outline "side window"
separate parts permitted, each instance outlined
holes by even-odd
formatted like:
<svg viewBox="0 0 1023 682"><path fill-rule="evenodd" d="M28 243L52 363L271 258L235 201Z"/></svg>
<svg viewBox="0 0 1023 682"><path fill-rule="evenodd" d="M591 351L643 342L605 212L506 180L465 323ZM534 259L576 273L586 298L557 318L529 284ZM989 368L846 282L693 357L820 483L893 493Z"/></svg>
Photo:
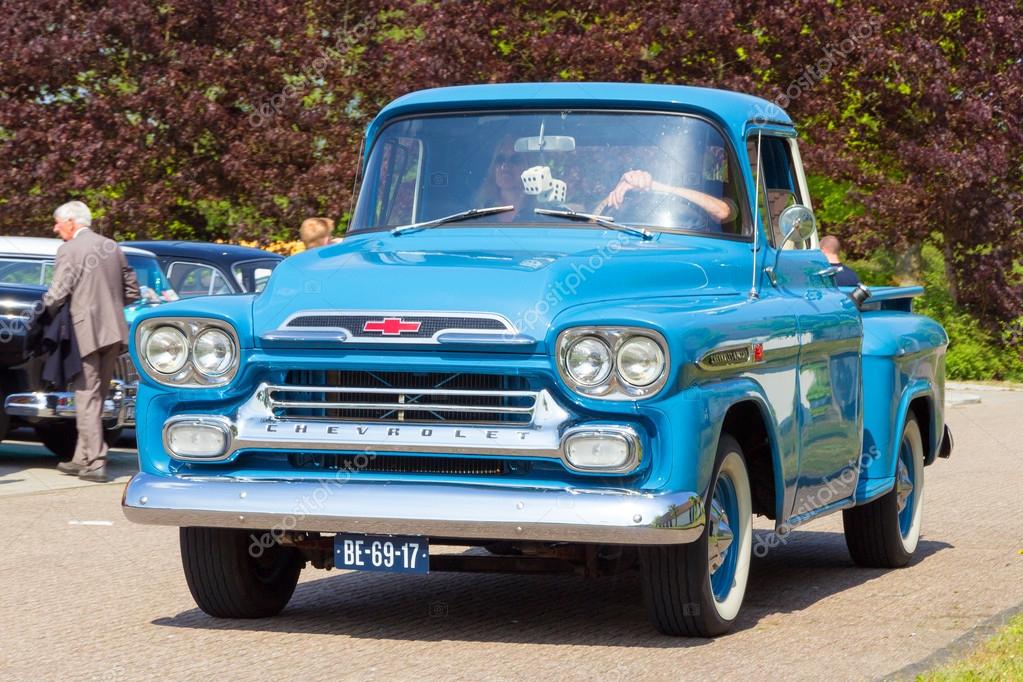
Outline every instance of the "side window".
<svg viewBox="0 0 1023 682"><path fill-rule="evenodd" d="M764 134L759 142L762 161L760 168L760 177L761 193L758 200L762 218L766 216L765 222L772 245L776 247L782 243L783 236L778 229L778 219L782 211L793 204L804 203L799 187L789 140L785 138ZM757 176L757 134L753 133L747 140L747 148L751 161L754 180ZM797 244L794 248L807 248L806 244Z"/></svg>
<svg viewBox="0 0 1023 682"><path fill-rule="evenodd" d="M215 270L212 277L212 282L210 288L210 293L214 295L232 294L232 289L230 284L223 276L220 272Z"/></svg>
<svg viewBox="0 0 1023 682"><path fill-rule="evenodd" d="M264 289L269 278L279 261L273 260L261 260L238 263L232 266L232 272L240 290L246 292L260 292Z"/></svg>
<svg viewBox="0 0 1023 682"><path fill-rule="evenodd" d="M376 184L377 194L373 214L373 222L378 225L395 226L415 222L418 199L418 191L422 154L422 143L416 138L398 137L386 142L380 157L378 180Z"/></svg>
<svg viewBox="0 0 1023 682"><path fill-rule="evenodd" d="M230 285L217 270L210 266L202 264L185 262L175 262L170 266L169 275L172 286L181 298L185 298L212 294L215 295L233 293Z"/></svg>
<svg viewBox="0 0 1023 682"><path fill-rule="evenodd" d="M48 284L47 273L52 278L52 264L39 261L11 260L2 260L0 264L0 283L15 284L29 284L33 285ZM47 266L49 266L49 271L47 272Z"/></svg>

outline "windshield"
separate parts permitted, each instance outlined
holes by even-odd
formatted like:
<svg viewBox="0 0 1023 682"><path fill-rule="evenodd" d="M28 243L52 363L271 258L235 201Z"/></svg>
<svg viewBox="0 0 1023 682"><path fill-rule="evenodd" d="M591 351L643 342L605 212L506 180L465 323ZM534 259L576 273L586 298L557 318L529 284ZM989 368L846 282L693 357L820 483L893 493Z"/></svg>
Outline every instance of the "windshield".
<svg viewBox="0 0 1023 682"><path fill-rule="evenodd" d="M135 272L140 289L144 287L152 292L155 296L147 294L145 288L141 291L144 301L148 299L152 302L158 302L162 300L174 300L178 298L171 288L159 264L155 258L136 254L126 254L126 260Z"/></svg>
<svg viewBox="0 0 1023 682"><path fill-rule="evenodd" d="M662 230L738 236L746 234L740 206L737 166L728 145L714 126L695 117L663 114L575 112L532 112L447 115L399 120L383 130L373 147L350 231L391 228L434 220L468 210L512 205L514 210L494 212L451 223L455 226L544 224L553 227L578 227L580 223L566 220L564 215L538 215L534 209L573 211L606 216L617 223Z"/></svg>

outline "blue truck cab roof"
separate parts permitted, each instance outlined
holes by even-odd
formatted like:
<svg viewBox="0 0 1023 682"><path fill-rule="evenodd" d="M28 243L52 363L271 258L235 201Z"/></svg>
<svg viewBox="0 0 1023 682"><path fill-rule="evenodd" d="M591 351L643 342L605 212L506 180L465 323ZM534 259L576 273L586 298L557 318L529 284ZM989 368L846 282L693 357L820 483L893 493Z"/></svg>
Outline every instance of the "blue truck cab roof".
<svg viewBox="0 0 1023 682"><path fill-rule="evenodd" d="M611 108L638 110L675 111L697 114L715 121L727 130L735 140L742 139L751 123L769 124L785 128L793 128L794 124L787 114L775 104L762 98L738 92L693 86L624 83L566 82L562 83L526 83L471 85L427 89L407 94L391 102L377 116L367 130L366 154L380 130L390 121L407 115L485 109L540 109L561 107L595 109Z"/></svg>

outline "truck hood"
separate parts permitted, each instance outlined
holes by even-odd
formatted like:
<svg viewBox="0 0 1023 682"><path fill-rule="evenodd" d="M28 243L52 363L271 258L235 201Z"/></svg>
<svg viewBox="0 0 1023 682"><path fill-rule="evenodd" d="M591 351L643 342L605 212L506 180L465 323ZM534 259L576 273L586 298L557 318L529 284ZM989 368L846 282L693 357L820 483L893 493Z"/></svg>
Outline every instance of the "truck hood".
<svg viewBox="0 0 1023 682"><path fill-rule="evenodd" d="M586 228L440 228L397 236L378 232L348 237L342 243L309 251L285 260L275 271L267 287L253 304L255 338L289 329L298 313L364 313L377 317L410 317L415 312L487 314L506 319L517 335L541 341L558 315L568 308L593 302L671 296L736 294L750 274L734 264L748 261L751 246L746 242L659 233L649 242L621 232Z"/></svg>

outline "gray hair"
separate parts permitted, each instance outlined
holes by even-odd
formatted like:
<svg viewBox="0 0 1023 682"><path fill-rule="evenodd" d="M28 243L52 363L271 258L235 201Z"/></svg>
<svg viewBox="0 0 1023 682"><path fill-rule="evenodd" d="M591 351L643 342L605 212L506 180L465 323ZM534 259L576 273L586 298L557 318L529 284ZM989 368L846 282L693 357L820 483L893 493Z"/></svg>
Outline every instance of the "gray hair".
<svg viewBox="0 0 1023 682"><path fill-rule="evenodd" d="M65 220L70 219L79 227L91 227L92 215L90 210L86 204L80 201L71 201L60 206L54 211L54 220Z"/></svg>

